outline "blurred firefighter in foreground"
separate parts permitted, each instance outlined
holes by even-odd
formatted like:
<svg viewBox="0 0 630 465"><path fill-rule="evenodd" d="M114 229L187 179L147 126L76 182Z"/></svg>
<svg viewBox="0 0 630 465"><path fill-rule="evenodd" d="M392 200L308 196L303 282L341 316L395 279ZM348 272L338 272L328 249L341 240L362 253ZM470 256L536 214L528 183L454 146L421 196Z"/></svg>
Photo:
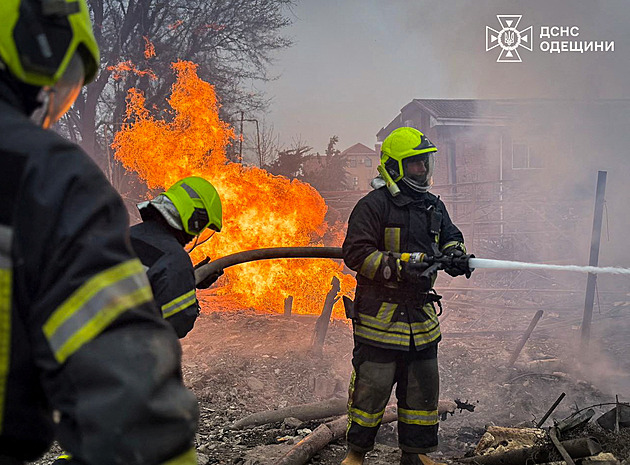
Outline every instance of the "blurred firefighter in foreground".
<svg viewBox="0 0 630 465"><path fill-rule="evenodd" d="M441 335L434 303L439 300L432 288L436 274L426 279L426 256L454 255L458 257L466 254L462 232L452 223L442 200L427 191L431 188L436 147L419 131L408 126L393 131L383 142L378 177L371 183L375 189L360 200L351 214L343 247L344 260L348 267L357 271L356 297L352 314L354 331L353 372L349 392L349 426L347 434L348 452L342 464L347 465L362 464L366 452L371 450L394 383L398 402L398 437L402 453L401 464L427 464L435 463L425 454L436 450L438 441L438 402L439 384L437 348ZM452 276L471 275L464 260L461 267L445 269Z"/></svg>
<svg viewBox="0 0 630 465"><path fill-rule="evenodd" d="M40 457L55 439L74 457L69 463L94 464L196 464L193 442L199 412L194 396L182 383L180 346L169 325L158 316L144 268L128 246L128 218L121 199L96 166L81 149L47 129L65 113L77 97L83 84L94 80L100 59L85 0L3 0L0 4L0 204L0 464L20 464Z"/></svg>
<svg viewBox="0 0 630 465"><path fill-rule="evenodd" d="M130 229L132 246L144 266L148 268L147 274L158 306L161 310L163 316L174 328L179 338L183 338L192 328L199 313L199 307L196 295L196 288L205 289L214 283L222 273L211 275L196 285L194 271L190 258L184 247L193 241L191 249L206 241L222 228L222 207L219 195L210 182L198 177L188 177L179 181L165 192L154 199L138 205L143 221Z"/></svg>

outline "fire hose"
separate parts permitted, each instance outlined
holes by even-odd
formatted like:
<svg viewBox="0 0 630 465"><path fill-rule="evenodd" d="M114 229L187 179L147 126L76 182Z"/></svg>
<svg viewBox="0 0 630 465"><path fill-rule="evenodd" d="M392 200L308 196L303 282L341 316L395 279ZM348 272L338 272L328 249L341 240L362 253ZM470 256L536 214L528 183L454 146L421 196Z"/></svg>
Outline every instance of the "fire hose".
<svg viewBox="0 0 630 465"><path fill-rule="evenodd" d="M248 262L260 260L290 258L319 258L342 259L342 249L339 247L276 247L274 248L264 248L245 251L225 256L198 267L195 271L195 282L199 283L212 274L219 272L228 267Z"/></svg>
<svg viewBox="0 0 630 465"><path fill-rule="evenodd" d="M542 264L477 258L472 255L464 255L460 257L447 256L443 255L432 257L421 254L411 254L410 261L422 262L427 268L422 274L421 280L429 282L432 274L440 270L454 267L471 270L479 268L516 270L525 269L537 269L555 271L568 271L588 273L630 274L630 269L614 267L606 267ZM339 259L343 258L341 248L337 247L278 247L249 250L228 255L200 266L195 270L196 284L202 281L211 274L219 272L228 267L252 261L271 259L294 258L322 258Z"/></svg>

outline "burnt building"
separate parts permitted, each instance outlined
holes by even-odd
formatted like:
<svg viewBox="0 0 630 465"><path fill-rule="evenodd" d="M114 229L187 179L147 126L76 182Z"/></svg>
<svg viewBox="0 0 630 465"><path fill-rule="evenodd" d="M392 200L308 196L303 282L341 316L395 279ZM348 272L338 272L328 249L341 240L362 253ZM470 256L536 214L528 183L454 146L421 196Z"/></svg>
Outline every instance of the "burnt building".
<svg viewBox="0 0 630 465"><path fill-rule="evenodd" d="M606 170L617 176L628 176L627 149L630 140L626 135L630 127L630 100L544 100L503 99L489 100L457 99L414 99L402 108L399 114L377 133L376 153L386 136L397 127L412 126L424 132L438 147L432 192L441 196L472 246L486 257L512 258L561 262L584 262L584 256L576 256L575 250L587 251L589 247L595 185L598 170Z"/></svg>

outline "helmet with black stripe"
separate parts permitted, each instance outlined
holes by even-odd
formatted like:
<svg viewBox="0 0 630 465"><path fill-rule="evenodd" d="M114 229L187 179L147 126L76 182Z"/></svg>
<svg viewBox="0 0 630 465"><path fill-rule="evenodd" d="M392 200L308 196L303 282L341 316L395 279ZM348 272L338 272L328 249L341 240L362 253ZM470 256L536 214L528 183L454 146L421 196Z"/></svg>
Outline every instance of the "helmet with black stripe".
<svg viewBox="0 0 630 465"><path fill-rule="evenodd" d="M401 127L391 132L385 139L381 147L381 164L391 177L394 182L403 181L413 189L422 192L428 191L432 184L432 178L434 167L434 154L437 150L434 144L420 131L411 127Z"/></svg>
<svg viewBox="0 0 630 465"><path fill-rule="evenodd" d="M208 229L218 232L222 230L222 205L218 193L212 184L203 178L194 176L190 176L180 180L163 193L173 204L178 211L182 226L184 231L192 236L198 236Z"/></svg>

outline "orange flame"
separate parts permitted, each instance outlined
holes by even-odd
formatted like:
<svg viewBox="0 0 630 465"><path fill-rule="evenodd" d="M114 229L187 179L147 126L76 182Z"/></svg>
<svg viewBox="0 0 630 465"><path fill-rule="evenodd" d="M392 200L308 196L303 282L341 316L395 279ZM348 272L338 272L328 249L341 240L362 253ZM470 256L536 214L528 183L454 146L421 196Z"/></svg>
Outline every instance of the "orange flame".
<svg viewBox="0 0 630 465"><path fill-rule="evenodd" d="M153 71L149 69L145 70L141 70L130 60L126 60L128 61L121 62L116 65L108 66L106 70L113 71L112 76L115 80L121 79L126 72L131 72L139 76L149 76L152 80L156 80L158 78Z"/></svg>
<svg viewBox="0 0 630 465"><path fill-rule="evenodd" d="M170 30L174 30L176 29L184 23L184 21L182 20L178 20L173 23L166 26Z"/></svg>
<svg viewBox="0 0 630 465"><path fill-rule="evenodd" d="M145 42L145 46L144 55L147 60L151 58L156 56L155 48L153 43L151 42L147 36L143 36L143 38Z"/></svg>
<svg viewBox="0 0 630 465"><path fill-rule="evenodd" d="M327 208L323 199L310 185L271 174L264 170L227 161L225 146L236 137L233 129L218 117L219 106L213 86L197 77L197 64L180 61L172 64L177 76L169 101L172 111L168 121L155 119L145 107L145 97L135 89L129 91L126 123L116 135L113 145L117 157L127 169L136 171L150 188L166 188L184 176L194 175L204 177L214 184L221 196L224 214L223 231L193 252L195 262L207 255L216 258L240 251L268 247L321 245L328 226L324 219ZM240 305L270 312L282 312L285 297L294 296L294 313L319 313L333 276L341 280L341 293L348 294L354 287L354 278L341 272L344 266L328 259L291 259L254 262L226 269L219 293L232 296ZM334 308L334 317L344 314L340 300ZM338 230L327 236L341 237Z"/></svg>

